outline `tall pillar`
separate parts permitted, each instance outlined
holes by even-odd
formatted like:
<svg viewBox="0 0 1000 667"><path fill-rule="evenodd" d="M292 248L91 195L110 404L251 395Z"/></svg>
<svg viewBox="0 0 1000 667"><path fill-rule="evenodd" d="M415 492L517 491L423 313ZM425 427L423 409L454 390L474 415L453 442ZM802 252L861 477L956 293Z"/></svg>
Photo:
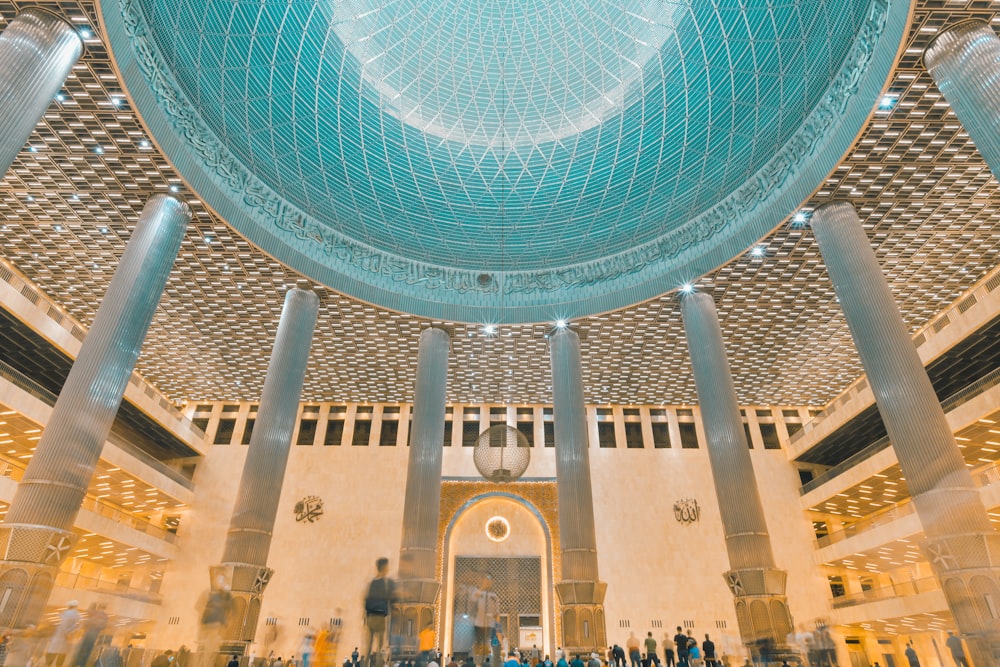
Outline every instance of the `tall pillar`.
<svg viewBox="0 0 1000 667"><path fill-rule="evenodd" d="M147 202L79 353L66 380L0 530L0 625L14 627L38 624L60 565L69 553L73 542L72 528L108 436L191 215L188 205L165 195L156 195Z"/></svg>
<svg viewBox="0 0 1000 667"><path fill-rule="evenodd" d="M724 576L734 596L737 618L743 642L756 654L762 649L782 646L793 627L785 595L787 573L776 566L732 377L726 355L720 324L712 297L704 293L693 293L682 298L681 309L713 476L731 569Z"/></svg>
<svg viewBox="0 0 1000 667"><path fill-rule="evenodd" d="M1000 178L1000 70L1000 40L990 25L980 20L969 20L955 24L937 35L925 52L924 59L927 69L996 177Z"/></svg>
<svg viewBox="0 0 1000 667"><path fill-rule="evenodd" d="M4 175L22 149L83 51L83 43L74 27L54 14L38 8L29 8L18 14L0 35L0 125L3 129L0 139L0 176Z"/></svg>
<svg viewBox="0 0 1000 667"><path fill-rule="evenodd" d="M561 581L555 584L562 608L563 648L570 653L595 651L607 646L603 603L607 585L599 580L592 489L588 447L589 443L581 366L579 335L567 328L555 330L550 338L553 396L553 408L561 558Z"/></svg>
<svg viewBox="0 0 1000 667"><path fill-rule="evenodd" d="M266 566L292 438L296 425L298 410L319 304L318 296L310 290L290 289L286 295L263 387L255 425L250 440L221 563L210 570L213 590L223 587L231 591L234 605L222 637L229 652L241 652L254 639L263 593L274 571Z"/></svg>
<svg viewBox="0 0 1000 667"><path fill-rule="evenodd" d="M956 623L970 645L976 665L995 665L994 656L1000 657L1000 623L994 606L1000 595L1000 535L993 530L982 501L875 256L867 236L851 203L833 202L815 210L811 224L888 433L925 533L923 548L940 581Z"/></svg>
<svg viewBox="0 0 1000 667"><path fill-rule="evenodd" d="M401 623L398 634L402 634L406 646L416 647L418 634L426 625L434 622L434 610L440 587L437 575L437 552L440 508L442 461L445 424L445 409L450 337L446 331L432 327L421 332L419 341L416 380L405 495L399 570L399 616Z"/></svg>

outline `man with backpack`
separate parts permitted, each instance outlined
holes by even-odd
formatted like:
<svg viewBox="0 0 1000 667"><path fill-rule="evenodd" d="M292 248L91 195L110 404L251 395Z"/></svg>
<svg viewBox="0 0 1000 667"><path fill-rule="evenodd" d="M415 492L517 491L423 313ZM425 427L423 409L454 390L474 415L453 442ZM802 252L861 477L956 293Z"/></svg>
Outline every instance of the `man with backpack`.
<svg viewBox="0 0 1000 667"><path fill-rule="evenodd" d="M377 575L370 583L365 600L365 619L366 657L364 667L381 667L380 657L385 645L386 632L392 605L395 599L395 584L388 576L388 558L382 557L376 561Z"/></svg>

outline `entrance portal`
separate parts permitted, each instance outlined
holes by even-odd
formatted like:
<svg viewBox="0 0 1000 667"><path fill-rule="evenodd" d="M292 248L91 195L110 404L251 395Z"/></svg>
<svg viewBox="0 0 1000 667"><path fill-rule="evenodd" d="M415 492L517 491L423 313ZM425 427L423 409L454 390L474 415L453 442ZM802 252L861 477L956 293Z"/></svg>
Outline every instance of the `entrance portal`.
<svg viewBox="0 0 1000 667"><path fill-rule="evenodd" d="M532 506L522 499L507 493L476 496L457 511L449 524L445 537L443 620L441 631L445 652L459 659L472 655L479 665L489 656L491 665L502 664L508 650L530 651L534 645L542 656L553 651L554 601L551 542L545 525Z"/></svg>

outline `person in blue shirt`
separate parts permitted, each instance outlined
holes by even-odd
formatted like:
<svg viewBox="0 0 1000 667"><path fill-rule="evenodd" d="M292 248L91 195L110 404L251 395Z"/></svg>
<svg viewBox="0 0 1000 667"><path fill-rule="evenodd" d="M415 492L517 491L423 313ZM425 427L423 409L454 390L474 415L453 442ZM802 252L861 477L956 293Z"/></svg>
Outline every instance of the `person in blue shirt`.
<svg viewBox="0 0 1000 667"><path fill-rule="evenodd" d="M515 654L512 652L508 654L508 657L503 667L520 667L520 663L517 658Z"/></svg>
<svg viewBox="0 0 1000 667"><path fill-rule="evenodd" d="M570 662L569 667L585 667L585 664L578 653Z"/></svg>
<svg viewBox="0 0 1000 667"><path fill-rule="evenodd" d="M569 665L564 655L560 655L556 663L556 667L569 667Z"/></svg>

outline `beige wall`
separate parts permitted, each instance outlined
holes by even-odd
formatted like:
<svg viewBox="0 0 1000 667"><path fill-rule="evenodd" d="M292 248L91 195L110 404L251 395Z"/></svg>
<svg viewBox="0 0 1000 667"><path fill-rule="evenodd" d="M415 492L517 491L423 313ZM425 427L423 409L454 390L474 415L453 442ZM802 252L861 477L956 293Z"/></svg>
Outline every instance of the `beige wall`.
<svg viewBox="0 0 1000 667"><path fill-rule="evenodd" d="M685 620L692 621L699 637L709 631L720 646L731 645L736 651L738 631L731 596L722 578L728 564L706 450L590 448L601 578L609 584L606 605L609 641L624 643L630 631L641 637L651 630L659 641ZM304 629L298 622L307 617L312 628L335 616L343 618L342 657L360 643L362 598L377 556L389 556L394 571L398 560L408 447L294 446L290 456L269 562L276 572L265 594L258 634L258 655L273 648L283 656L296 651ZM231 445L212 447L197 473L197 496L181 528L180 554L164 575L162 616L150 636L150 645L168 647L195 643L198 604L208 587L208 567L219 560L247 447ZM799 508L797 475L782 451L754 449L752 455L779 566L789 570L789 601L796 623L828 616L828 588L814 564L811 528ZM450 477L475 476L470 448L452 447L445 450L443 475ZM309 494L322 497L326 513L315 523L296 523L293 512L294 503ZM552 477L555 471L553 450L535 446L527 477ZM701 520L688 526L675 521L672 504L682 498L696 498L702 509ZM497 549L477 542L475 527L461 543L463 550ZM488 504L473 511L458 526L472 526L478 514L491 511ZM266 625L269 617L277 619L277 625Z"/></svg>

